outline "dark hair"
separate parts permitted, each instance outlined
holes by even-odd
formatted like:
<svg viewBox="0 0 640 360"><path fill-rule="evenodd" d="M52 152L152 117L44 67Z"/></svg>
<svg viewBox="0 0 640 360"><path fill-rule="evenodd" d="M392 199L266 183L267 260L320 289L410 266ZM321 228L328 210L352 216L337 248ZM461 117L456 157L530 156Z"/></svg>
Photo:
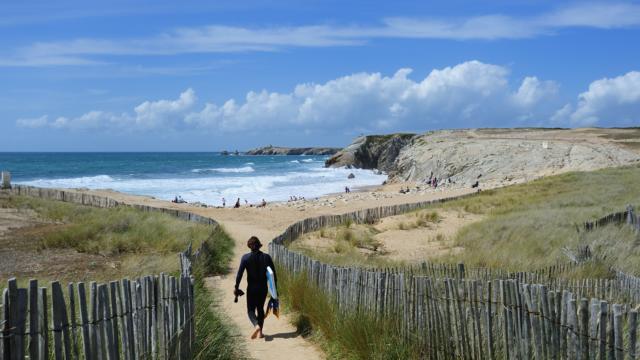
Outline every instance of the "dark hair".
<svg viewBox="0 0 640 360"><path fill-rule="evenodd" d="M253 236L247 241L247 245L250 249L254 250L258 250L262 245L260 241L256 236Z"/></svg>

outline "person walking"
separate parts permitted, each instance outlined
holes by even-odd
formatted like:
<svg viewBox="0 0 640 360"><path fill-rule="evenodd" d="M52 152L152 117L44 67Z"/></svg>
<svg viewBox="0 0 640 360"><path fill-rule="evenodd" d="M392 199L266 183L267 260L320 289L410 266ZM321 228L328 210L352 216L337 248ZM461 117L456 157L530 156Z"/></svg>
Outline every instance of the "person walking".
<svg viewBox="0 0 640 360"><path fill-rule="evenodd" d="M262 245L256 236L253 236L248 240L247 245L252 251L243 256L237 273L234 294L237 296L242 293L239 288L245 269L247 273L247 286L246 290L247 310L249 319L254 327L254 331L251 335L251 339L263 338L263 328L265 315L264 306L268 291L267 282L267 266L273 270L274 281L277 289L277 278L274 265L270 255L263 253L260 249Z"/></svg>

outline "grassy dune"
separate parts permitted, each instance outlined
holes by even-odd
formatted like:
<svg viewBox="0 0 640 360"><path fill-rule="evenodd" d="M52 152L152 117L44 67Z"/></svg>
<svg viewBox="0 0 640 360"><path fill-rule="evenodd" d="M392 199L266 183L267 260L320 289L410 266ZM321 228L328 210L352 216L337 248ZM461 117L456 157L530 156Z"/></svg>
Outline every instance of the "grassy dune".
<svg viewBox="0 0 640 360"><path fill-rule="evenodd" d="M218 251L210 269L218 273L224 270L231 256L232 242L221 228L181 220L166 214L146 212L127 207L103 209L62 202L19 196L2 195L0 199L0 208L16 210L29 219L30 225L8 232L0 240L14 250L13 256L22 257L40 267L36 270L11 273L6 269L0 272L19 277L34 277L44 280L54 280L50 275L59 280L79 281L84 280L105 280L163 272L171 273L178 270L177 253L183 250L191 243L195 248L205 241L210 241ZM42 254L51 254L52 267L47 267L49 257ZM61 268L58 263L66 261L69 265Z"/></svg>
<svg viewBox="0 0 640 360"><path fill-rule="evenodd" d="M588 234L580 233L575 229L587 220L592 220L613 212L622 210L629 204L640 206L640 168L636 166L590 172L578 172L545 178L526 184L484 192L479 196L443 204L445 208L461 209L468 212L487 215L484 220L466 226L456 235L455 244L466 249L458 254L442 260L464 262L468 264L523 270L537 268L567 260L561 251L563 247L574 248L578 245L590 245L596 254L606 255L606 265L612 265L633 273L640 273L640 263L633 261L640 253L636 235L626 227L610 226Z"/></svg>
<svg viewBox="0 0 640 360"><path fill-rule="evenodd" d="M105 209L88 207L69 203L3 194L0 198L0 208L15 210L29 218L31 225L17 231L11 231L0 238L16 248L15 256L28 256L32 253L51 252L58 256L57 261L64 261L64 257L79 252L82 256L103 259L105 263L119 264L115 267L83 262L63 264L66 271L51 274L46 268L36 273L16 273L10 269L9 275L18 277L20 286L25 287L29 278L37 277L44 286L49 280L78 281L87 280L104 281L163 272L178 275L179 263L177 253L184 250L191 242L196 248L205 241L215 251L195 267L196 312L195 316L196 336L194 359L212 359L229 360L246 358L244 350L235 338L236 331L221 314L214 300L215 294L210 293L204 285L204 276L226 273L232 255L233 241L222 228L183 221L165 214L145 212L126 207ZM6 279L0 278L0 292L6 284Z"/></svg>
<svg viewBox="0 0 640 360"><path fill-rule="evenodd" d="M410 219L416 219L403 226L407 231L423 226L428 226L430 221L438 221L438 211L449 211L482 215L480 220L462 227L454 236L451 246L464 248L459 252L441 255L432 261L459 263L463 262L470 266L481 266L496 267L512 270L532 270L568 260L562 251L563 246L572 249L579 245L589 245L595 253L605 259L583 268L583 272L569 275L574 276L605 276L607 267L612 266L640 275L640 263L636 260L640 254L640 239L627 227L610 226L590 233L579 233L577 229L584 221L596 219L609 213L622 210L629 204L640 206L640 165L589 172L576 172L543 178L529 183L485 191L476 196L437 205L416 212ZM334 239L341 247L332 252L323 251L292 244L292 248L325 261L340 265L396 266L403 263L386 261L384 254L364 254L357 249L360 243L365 243L370 236L360 228L368 226L347 224L341 227L323 230L312 235ZM341 241L345 236L345 231L350 231L349 241Z"/></svg>

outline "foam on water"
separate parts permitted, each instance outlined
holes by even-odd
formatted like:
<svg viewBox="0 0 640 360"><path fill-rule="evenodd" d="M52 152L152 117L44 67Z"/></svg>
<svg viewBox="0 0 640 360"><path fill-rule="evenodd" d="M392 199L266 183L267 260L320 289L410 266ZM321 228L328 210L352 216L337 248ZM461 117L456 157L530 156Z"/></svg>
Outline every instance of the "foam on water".
<svg viewBox="0 0 640 360"><path fill-rule="evenodd" d="M130 176L103 175L50 179L43 178L19 182L23 184L41 187L70 188L111 189L127 193L153 196L160 199L169 200L180 194L188 203L197 201L213 205L220 205L224 196L228 206L232 205L238 197L251 203L257 203L264 199L268 201L285 201L291 196L303 196L309 199L332 193L343 192L345 186L353 187L379 185L386 179L386 175L379 175L369 170L324 168L320 160L298 164L291 164L287 171L257 170L250 166L233 168L194 169L186 175L151 178L138 178ZM346 179L351 172L355 175L355 179Z"/></svg>
<svg viewBox="0 0 640 360"><path fill-rule="evenodd" d="M199 173L213 172L228 173L248 173L253 172L256 170L250 166L244 166L246 167L232 168L221 168L199 169L193 169L192 172Z"/></svg>

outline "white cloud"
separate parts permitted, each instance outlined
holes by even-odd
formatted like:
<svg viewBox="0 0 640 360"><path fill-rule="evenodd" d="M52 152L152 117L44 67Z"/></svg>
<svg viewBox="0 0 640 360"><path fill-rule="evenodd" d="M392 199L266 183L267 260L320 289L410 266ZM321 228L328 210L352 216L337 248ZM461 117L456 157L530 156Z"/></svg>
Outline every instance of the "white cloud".
<svg viewBox="0 0 640 360"><path fill-rule="evenodd" d="M455 66L433 71L421 81L415 81L409 78L411 69L400 69L390 78L377 73L359 73L335 79L323 84L300 84L290 93L249 92L242 104L230 99L221 106L209 102L202 111L189 114L185 119L187 123L205 128L227 131L250 131L260 129L289 129L294 128L315 129L353 129L382 130L393 127L422 129L434 126L451 127L512 123L516 119L548 118L547 106L540 106L540 101L554 99L558 87L554 82L542 81L532 77L525 78L517 91L510 90L507 68L472 60Z"/></svg>
<svg viewBox="0 0 640 360"><path fill-rule="evenodd" d="M433 70L421 80L411 79L412 69L402 68L389 77L378 73L357 73L321 83L305 83L297 85L289 92L249 91L243 100L230 99L219 104L210 102L199 105L195 91L189 88L175 99L146 101L133 108L130 112L116 113L94 110L77 117L58 117L51 121L48 117L17 119L16 124L22 127L46 127L77 130L106 129L125 131L170 131L192 129L216 133L298 131L309 133L324 131L379 132L394 130L420 130L435 128L512 126L576 126L597 125L604 121L609 125L625 126L638 124L640 120L640 72L635 71L613 78L605 78L592 82L587 90L579 95L577 103L561 106L558 83L529 76L514 85L509 79L509 68L477 61L469 61L454 66Z"/></svg>
<svg viewBox="0 0 640 360"><path fill-rule="evenodd" d="M124 112L120 114L96 110L92 110L77 117L58 117L50 122L47 115L34 119L17 119L16 124L23 127L49 127L57 129L86 130L96 129L119 130L175 129L180 127L187 112L191 110L196 101L195 92L190 88L181 93L177 99L171 100L145 101L134 108L133 114Z"/></svg>
<svg viewBox="0 0 640 360"><path fill-rule="evenodd" d="M605 120L608 125L627 126L640 124L640 72L632 71L614 78L605 78L594 81L590 84L588 90L579 94L577 103L574 108L570 103L558 110L552 119L557 122L563 122L579 126L587 126L596 125Z"/></svg>
<svg viewBox="0 0 640 360"><path fill-rule="evenodd" d="M509 84L509 70L505 67L474 61L469 61L450 67L433 70L420 81L411 80L412 69L400 69L390 77L377 73L358 73L338 78L322 84L308 83L296 85L289 93L269 92L265 90L259 92L249 91L242 101L230 99L221 104L207 103L197 109L195 91L187 89L176 99L168 100L146 101L135 107L132 112L118 114L94 110L74 118L60 117L50 122L46 116L36 121L18 120L18 125L25 126L32 124L61 129L175 130L194 128L217 132L297 130L312 131L326 130L369 131L382 131L393 128L406 129L423 129L435 126L448 127L495 126L520 120L545 119L549 116L541 102L552 103L557 91L555 83L527 76L515 90Z"/></svg>
<svg viewBox="0 0 640 360"><path fill-rule="evenodd" d="M48 117L49 116L45 115L37 118L22 118L17 120L16 122L17 126L21 127L32 128L40 128L46 126L48 122Z"/></svg>
<svg viewBox="0 0 640 360"><path fill-rule="evenodd" d="M577 3L532 16L519 16L499 14L488 14L470 17L448 18L432 18L399 17L384 19L377 25L306 25L298 26L244 27L215 25L175 29L144 38L127 38L118 40L85 38L53 42L40 42L14 50L4 56L0 56L0 66L91 65L105 63L96 58L103 56L142 55L152 56L194 53L244 52L253 51L275 51L290 47L359 46L372 39L385 38L447 39L466 40L520 39L553 34L564 28L585 27L604 29L631 27L640 25L640 4L603 2L598 3Z"/></svg>
<svg viewBox="0 0 640 360"><path fill-rule="evenodd" d="M145 128L159 128L168 126L171 127L177 123L181 122L185 112L189 110L195 104L196 100L195 92L190 88L180 94L179 99L173 100L161 100L153 102L146 101L135 107L135 123L138 127Z"/></svg>

